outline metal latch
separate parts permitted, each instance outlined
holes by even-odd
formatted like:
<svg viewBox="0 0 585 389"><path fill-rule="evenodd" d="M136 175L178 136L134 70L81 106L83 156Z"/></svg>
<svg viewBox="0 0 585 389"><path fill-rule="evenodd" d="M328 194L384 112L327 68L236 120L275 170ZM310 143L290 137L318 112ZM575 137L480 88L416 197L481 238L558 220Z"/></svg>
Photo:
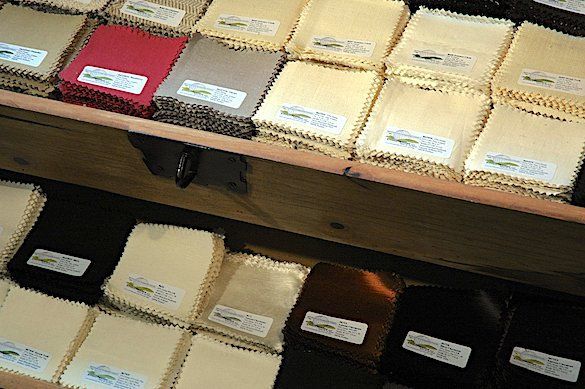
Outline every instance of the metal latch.
<svg viewBox="0 0 585 389"><path fill-rule="evenodd" d="M210 185L224 187L235 193L247 193L247 183L246 179L247 163L244 156L195 145L130 132L128 136L131 144L142 152L144 163L153 175L174 179L178 187L185 188L192 183L206 186Z"/></svg>

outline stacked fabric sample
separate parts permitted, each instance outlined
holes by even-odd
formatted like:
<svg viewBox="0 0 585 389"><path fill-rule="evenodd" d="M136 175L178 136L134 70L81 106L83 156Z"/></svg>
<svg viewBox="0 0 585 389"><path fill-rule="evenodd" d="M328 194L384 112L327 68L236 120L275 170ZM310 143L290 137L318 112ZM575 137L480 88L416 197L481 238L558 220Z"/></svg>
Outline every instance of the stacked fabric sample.
<svg viewBox="0 0 585 389"><path fill-rule="evenodd" d="M509 21L479 16L471 16L440 10L431 10L421 7L411 19L400 41L386 60L387 73L409 83L441 89L469 89L489 93L491 79L505 55L512 38L514 24Z"/></svg>
<svg viewBox="0 0 585 389"><path fill-rule="evenodd" d="M105 16L112 24L125 25L131 27L137 27L150 33L158 35L169 36L186 36L190 35L193 27L197 21L203 14L209 1L203 0L115 0L108 7L105 12Z"/></svg>
<svg viewBox="0 0 585 389"><path fill-rule="evenodd" d="M281 361L281 356L238 348L218 341L201 334L192 337L192 346L186 359L176 385L175 389L208 388L227 389L231 388L248 389L272 389Z"/></svg>
<svg viewBox="0 0 585 389"><path fill-rule="evenodd" d="M344 358L372 369L378 365L384 346L384 340L387 336L393 319L396 300L403 287L403 281L393 274L380 272L376 273L323 263L319 263L311 271L302 289L301 294L289 317L285 330L285 340L288 345L296 345L309 350L316 349Z"/></svg>
<svg viewBox="0 0 585 389"><path fill-rule="evenodd" d="M20 5L32 8L42 12L65 14L82 14L95 15L105 7L110 0L15 0L14 3L18 3Z"/></svg>
<svg viewBox="0 0 585 389"><path fill-rule="evenodd" d="M46 97L55 90L57 81L57 74L69 57L73 55L72 50L84 29L86 22L86 16L77 16L46 13L23 7L6 4L0 10L0 88L38 96Z"/></svg>
<svg viewBox="0 0 585 389"><path fill-rule="evenodd" d="M579 121L585 121L585 66L583 66L583 52L585 52L585 37L575 37L526 22L518 29L508 54L493 81L493 99L532 112L566 120Z"/></svg>
<svg viewBox="0 0 585 389"><path fill-rule="evenodd" d="M20 184L10 182L0 181L0 203L2 206L0 210L0 274L5 272L8 261L13 257L36 222L46 202L46 198L39 188L33 185Z"/></svg>
<svg viewBox="0 0 585 389"><path fill-rule="evenodd" d="M54 296L83 302L92 305L98 302L103 293L101 288L107 277L111 275L122 253L125 241L136 221L124 212L103 209L94 204L88 205L53 200L48 203L33 230L8 265L10 274L20 285L41 291Z"/></svg>
<svg viewBox="0 0 585 389"><path fill-rule="evenodd" d="M356 153L361 161L385 167L449 180L462 181L464 172L464 163L484 124L491 104L488 97L478 93L446 92L427 90L389 79L384 86L376 102L365 127L356 144Z"/></svg>
<svg viewBox="0 0 585 389"><path fill-rule="evenodd" d="M95 312L84 305L53 298L12 285L0 310L0 370L14 372L46 381L57 382L59 377L88 332L95 317Z"/></svg>
<svg viewBox="0 0 585 389"><path fill-rule="evenodd" d="M585 36L585 2L578 0L517 0L510 1L509 18L514 21L520 23L526 20L527 21L534 23L575 36Z"/></svg>
<svg viewBox="0 0 585 389"><path fill-rule="evenodd" d="M101 313L96 319L91 330L60 379L60 383L68 387L81 388L100 388L104 387L121 388L142 388L147 389L170 388L176 377L190 345L190 336L188 332L172 326L162 326Z"/></svg>
<svg viewBox="0 0 585 389"><path fill-rule="evenodd" d="M430 287L409 287L401 295L384 356L382 366L384 372L391 375L393 381L410 387L421 388L437 387L470 388L487 388L489 370L493 362L493 357L497 351L503 328L502 315L504 303L499 297L483 291L463 291Z"/></svg>
<svg viewBox="0 0 585 389"><path fill-rule="evenodd" d="M497 18L507 18L507 11L509 7L508 0L408 0L408 2L411 12L416 12L420 7L424 7L434 9L441 9L464 14L490 17Z"/></svg>
<svg viewBox="0 0 585 389"><path fill-rule="evenodd" d="M388 0L348 0L341 2L333 0L310 0L304 9L295 32L286 49L293 58L308 60L316 60L329 63L379 71L383 70L383 60L389 53L396 42L408 20L409 14L407 6L402 1Z"/></svg>
<svg viewBox="0 0 585 389"><path fill-rule="evenodd" d="M283 70L277 78L260 108L253 118L254 122L259 130L258 141L317 152L340 158L349 158L353 147L362 128L381 83L381 79L376 72L352 69L340 69L312 63L294 61L286 64Z"/></svg>
<svg viewBox="0 0 585 389"><path fill-rule="evenodd" d="M152 224L138 224L130 234L121 259L105 288L105 293L112 303L123 308L163 319L178 325L188 327L200 315L218 275L224 255L224 245L222 237L211 233L175 226Z"/></svg>
<svg viewBox="0 0 585 389"><path fill-rule="evenodd" d="M464 183L516 193L536 198L553 200L559 202L570 201L574 185L585 156L585 123L565 122L532 114L502 105L496 104L484 129L473 148L465 165L466 176Z"/></svg>
<svg viewBox="0 0 585 389"><path fill-rule="evenodd" d="M195 27L196 31L207 36L218 38L235 47L245 47L276 51L282 49L291 36L303 7L307 0L214 0L210 5L207 11Z"/></svg>
<svg viewBox="0 0 585 389"><path fill-rule="evenodd" d="M120 26L99 26L80 53L60 74L61 81L59 88L63 95L63 101L140 117L150 117L154 111L153 94L166 77L183 49L187 38L166 38L151 35L138 29Z"/></svg>
<svg viewBox="0 0 585 389"><path fill-rule="evenodd" d="M270 351L282 352L284 342L282 331L291 309L295 303L301 287L309 271L303 266L292 263L277 262L263 256L235 253L226 255L206 307L199 319L194 322L196 326L250 343L266 347Z"/></svg>
<svg viewBox="0 0 585 389"><path fill-rule="evenodd" d="M233 49L220 42L196 34L189 43L166 80L158 89L154 98L157 108L154 119L165 122L242 138L249 138L255 134L252 118L284 62L284 56L280 53L265 52L252 49Z"/></svg>

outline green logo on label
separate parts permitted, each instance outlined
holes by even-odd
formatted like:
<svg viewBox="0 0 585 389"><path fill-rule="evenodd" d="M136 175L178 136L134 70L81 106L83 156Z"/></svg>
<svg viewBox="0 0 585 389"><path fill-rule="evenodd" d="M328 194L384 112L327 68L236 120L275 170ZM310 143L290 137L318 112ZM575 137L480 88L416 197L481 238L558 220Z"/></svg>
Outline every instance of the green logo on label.
<svg viewBox="0 0 585 389"><path fill-rule="evenodd" d="M514 357L512 357L516 360L530 364L536 366L543 366L546 364L540 360L533 358L525 358L518 352L514 352Z"/></svg>
<svg viewBox="0 0 585 389"><path fill-rule="evenodd" d="M0 50L0 54L13 55L14 53L14 52L7 50Z"/></svg>
<svg viewBox="0 0 585 389"><path fill-rule="evenodd" d="M151 9L143 7L140 7L132 5L128 5L127 8L134 11L145 14L153 14L156 12Z"/></svg>
<svg viewBox="0 0 585 389"><path fill-rule="evenodd" d="M150 288L142 286L135 285L133 282L129 281L128 281L126 285L129 287L139 291L152 294L155 291Z"/></svg>
<svg viewBox="0 0 585 389"><path fill-rule="evenodd" d="M32 258L33 260L46 263L56 263L57 261L57 260L50 258L42 258L36 255L35 254Z"/></svg>
<svg viewBox="0 0 585 389"><path fill-rule="evenodd" d="M93 76L92 74L88 73L83 73L83 77L91 79L93 79L101 81L113 81L113 79L109 77L105 76Z"/></svg>
<svg viewBox="0 0 585 389"><path fill-rule="evenodd" d="M305 114L299 113L292 113L285 109L282 109L281 112L282 115L298 118L309 119L312 117L310 116Z"/></svg>
<svg viewBox="0 0 585 389"><path fill-rule="evenodd" d="M203 95L208 96L212 95L212 93L206 90L202 89L192 89L187 86L183 86L182 89L183 91L195 94Z"/></svg>
<svg viewBox="0 0 585 389"><path fill-rule="evenodd" d="M20 354L12 350L0 350L0 354L12 356L20 356Z"/></svg>
<svg viewBox="0 0 585 389"><path fill-rule="evenodd" d="M215 312L214 315L227 321L234 322L241 322L241 319L237 318L238 317L224 315L218 312Z"/></svg>
<svg viewBox="0 0 585 389"><path fill-rule="evenodd" d="M549 83L553 83L556 81L545 78L532 78L531 76L525 75L523 77L524 80L538 83L545 84Z"/></svg>

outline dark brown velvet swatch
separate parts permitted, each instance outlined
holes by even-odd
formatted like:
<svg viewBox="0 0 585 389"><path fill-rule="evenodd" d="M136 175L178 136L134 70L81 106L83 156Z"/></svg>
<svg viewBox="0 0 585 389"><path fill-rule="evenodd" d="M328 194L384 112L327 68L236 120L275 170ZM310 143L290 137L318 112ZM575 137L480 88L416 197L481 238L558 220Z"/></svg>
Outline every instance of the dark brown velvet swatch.
<svg viewBox="0 0 585 389"><path fill-rule="evenodd" d="M372 368L376 367L379 361L394 313L396 300L404 285L402 280L392 273L371 272L323 263L319 263L313 268L304 285L298 300L289 317L285 331L285 343L302 343L308 347L336 353ZM301 326L308 311L320 314L367 324L368 328L362 344L355 344L302 330Z"/></svg>

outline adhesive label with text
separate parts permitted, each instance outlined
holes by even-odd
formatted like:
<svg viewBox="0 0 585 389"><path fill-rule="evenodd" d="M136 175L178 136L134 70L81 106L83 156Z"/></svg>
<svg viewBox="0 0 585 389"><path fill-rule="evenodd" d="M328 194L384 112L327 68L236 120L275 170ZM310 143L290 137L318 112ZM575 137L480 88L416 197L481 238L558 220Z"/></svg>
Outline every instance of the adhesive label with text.
<svg viewBox="0 0 585 389"><path fill-rule="evenodd" d="M126 282L125 290L129 292L137 295L145 299L174 310L178 309L185 294L185 290L134 274L130 274Z"/></svg>
<svg viewBox="0 0 585 389"><path fill-rule="evenodd" d="M428 49L418 49L413 51L411 57L413 61L423 63L435 65L452 70L461 70L467 72L471 72L477 61L477 57L470 55L445 52L439 52Z"/></svg>
<svg viewBox="0 0 585 389"><path fill-rule="evenodd" d="M272 318L236 309L221 305L216 305L208 317L209 320L226 326L233 329L264 338L268 333L273 322Z"/></svg>
<svg viewBox="0 0 585 389"><path fill-rule="evenodd" d="M19 343L13 342L3 338L0 338L0 360L8 361L13 364L39 373L44 371L51 357L51 355L43 351Z"/></svg>
<svg viewBox="0 0 585 389"><path fill-rule="evenodd" d="M130 15L154 22L173 27L178 27L186 13L185 10L169 7L143 0L127 0L119 11L123 14Z"/></svg>
<svg viewBox="0 0 585 389"><path fill-rule="evenodd" d="M384 144L422 152L431 155L443 158L449 158L451 155L455 144L454 140L434 135L393 127L388 127L384 136Z"/></svg>
<svg viewBox="0 0 585 389"><path fill-rule="evenodd" d="M83 380L86 381L102 385L108 388L123 389L141 389L145 388L147 380L145 376L138 374L121 370L110 366L93 363L90 363L83 375Z"/></svg>
<svg viewBox="0 0 585 389"><path fill-rule="evenodd" d="M520 84L567 93L580 96L585 96L585 79L578 78L535 70L529 69L523 69L518 82Z"/></svg>
<svg viewBox="0 0 585 389"><path fill-rule="evenodd" d="M246 17L234 15L222 14L218 18L215 24L216 28L229 30L240 31L258 35L275 36L280 26L280 21L268 20Z"/></svg>
<svg viewBox="0 0 585 389"><path fill-rule="evenodd" d="M313 36L311 40L311 47L314 49L336 53L351 55L361 57L372 57L375 47L375 42L357 40L347 39L340 39L328 36Z"/></svg>
<svg viewBox="0 0 585 389"><path fill-rule="evenodd" d="M213 103L236 109L241 106L247 95L245 92L235 90L218 86L190 80L185 80L177 92L179 95Z"/></svg>
<svg viewBox="0 0 585 389"><path fill-rule="evenodd" d="M520 174L536 180L546 181L550 181L554 176L557 168L556 164L546 162L511 156L494 152L486 153L483 163L483 166L486 170L495 172Z"/></svg>
<svg viewBox="0 0 585 389"><path fill-rule="evenodd" d="M278 113L278 118L283 120L297 122L314 128L321 131L334 135L340 135L347 120L344 116L343 116L316 110L309 108L288 104L283 104Z"/></svg>
<svg viewBox="0 0 585 389"><path fill-rule="evenodd" d="M47 51L6 43L0 42L0 60L4 60L21 64L33 67L38 67L44 60L48 53Z"/></svg>
<svg viewBox="0 0 585 389"><path fill-rule="evenodd" d="M364 323L329 316L309 311L306 314L301 326L302 330L354 344L363 344L367 331L368 325Z"/></svg>
<svg viewBox="0 0 585 389"><path fill-rule="evenodd" d="M86 66L78 77L78 81L89 84L125 92L137 95L141 93L148 80L146 76L132 74L106 69L90 66Z"/></svg>
<svg viewBox="0 0 585 389"><path fill-rule="evenodd" d="M514 347L509 363L521 367L540 374L570 382L577 382L581 366L581 362L569 359L559 357L519 347Z"/></svg>
<svg viewBox="0 0 585 389"><path fill-rule="evenodd" d="M470 347L465 346L454 343L429 336L412 331L409 331L403 343L402 347L405 349L426 357L455 366L462 368L466 367L472 351Z"/></svg>
<svg viewBox="0 0 585 389"><path fill-rule="evenodd" d="M553 7L571 12L580 14L585 15L585 0L534 0L535 2Z"/></svg>
<svg viewBox="0 0 585 389"><path fill-rule="evenodd" d="M89 260L72 256L41 249L37 249L29 259L28 258L27 264L33 266L65 274L79 277L83 275L91 263L91 261Z"/></svg>

